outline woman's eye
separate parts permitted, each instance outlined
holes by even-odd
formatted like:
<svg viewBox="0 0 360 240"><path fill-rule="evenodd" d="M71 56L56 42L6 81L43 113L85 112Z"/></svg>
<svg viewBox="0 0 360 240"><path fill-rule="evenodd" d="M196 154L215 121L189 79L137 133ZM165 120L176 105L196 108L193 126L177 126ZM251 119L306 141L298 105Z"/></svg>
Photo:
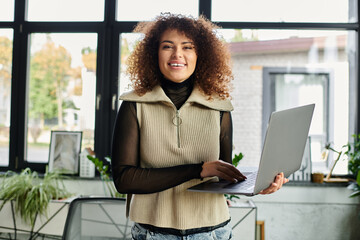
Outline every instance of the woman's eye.
<svg viewBox="0 0 360 240"><path fill-rule="evenodd" d="M191 50L195 48L192 46L185 46L184 49Z"/></svg>
<svg viewBox="0 0 360 240"><path fill-rule="evenodd" d="M165 45L161 48L165 49L169 49L173 47L169 45Z"/></svg>

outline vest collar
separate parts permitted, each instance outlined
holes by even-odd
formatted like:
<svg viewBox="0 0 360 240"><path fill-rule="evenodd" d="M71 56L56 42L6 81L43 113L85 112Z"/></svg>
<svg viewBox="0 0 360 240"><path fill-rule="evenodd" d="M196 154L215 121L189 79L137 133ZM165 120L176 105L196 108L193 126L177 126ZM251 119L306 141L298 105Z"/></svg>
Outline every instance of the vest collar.
<svg viewBox="0 0 360 240"><path fill-rule="evenodd" d="M232 111L233 107L231 103L228 99L223 100L217 96L212 96L212 100L208 100L208 97L201 92L197 86L194 86L193 90L186 102L183 104L190 103L194 103L199 104L208 108L220 111ZM148 92L141 96L138 95L133 91L126 93L120 96L120 100L146 103L163 102L173 104L169 98L166 95L160 85L158 85L152 89L154 90Z"/></svg>

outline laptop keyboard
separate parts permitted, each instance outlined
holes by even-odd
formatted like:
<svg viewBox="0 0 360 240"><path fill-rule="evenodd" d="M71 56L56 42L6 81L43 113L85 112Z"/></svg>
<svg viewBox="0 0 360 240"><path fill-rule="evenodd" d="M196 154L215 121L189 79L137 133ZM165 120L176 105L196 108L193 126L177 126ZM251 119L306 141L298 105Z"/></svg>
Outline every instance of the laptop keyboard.
<svg viewBox="0 0 360 240"><path fill-rule="evenodd" d="M248 178L245 181L241 182L242 187L254 187L256 181L257 175L257 170L256 172L244 173L243 174Z"/></svg>

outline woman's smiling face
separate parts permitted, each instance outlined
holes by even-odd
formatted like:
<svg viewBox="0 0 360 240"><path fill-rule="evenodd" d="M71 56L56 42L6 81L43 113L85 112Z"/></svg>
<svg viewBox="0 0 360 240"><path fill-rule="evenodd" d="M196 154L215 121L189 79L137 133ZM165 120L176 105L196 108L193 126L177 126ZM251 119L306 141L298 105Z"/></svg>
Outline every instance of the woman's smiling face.
<svg viewBox="0 0 360 240"><path fill-rule="evenodd" d="M160 39L160 43L158 53L158 61L160 70L164 77L169 80L175 82L180 83L186 80L192 75L196 68L197 56L194 44L192 40L187 37L183 33L173 29L167 29L162 35Z"/></svg>

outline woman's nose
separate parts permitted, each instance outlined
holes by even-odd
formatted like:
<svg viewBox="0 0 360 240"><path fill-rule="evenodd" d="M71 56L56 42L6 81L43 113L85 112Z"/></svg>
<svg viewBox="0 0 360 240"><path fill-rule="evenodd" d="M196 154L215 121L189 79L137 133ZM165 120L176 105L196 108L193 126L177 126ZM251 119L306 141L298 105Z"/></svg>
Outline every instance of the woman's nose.
<svg viewBox="0 0 360 240"><path fill-rule="evenodd" d="M182 58L183 55L181 47L179 50L179 48L175 48L173 54L173 56L171 57L176 58Z"/></svg>

